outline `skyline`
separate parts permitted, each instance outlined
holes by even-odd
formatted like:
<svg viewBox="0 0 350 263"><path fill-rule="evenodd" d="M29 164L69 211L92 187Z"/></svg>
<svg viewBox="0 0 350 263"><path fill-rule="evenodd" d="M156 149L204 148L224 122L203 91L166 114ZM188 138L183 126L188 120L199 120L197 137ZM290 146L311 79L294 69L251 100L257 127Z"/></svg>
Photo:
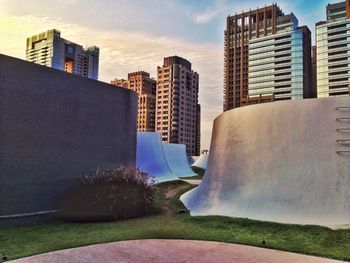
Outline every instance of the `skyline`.
<svg viewBox="0 0 350 263"><path fill-rule="evenodd" d="M113 78L125 78L127 73L142 70L149 72L156 79L157 66L162 66L163 58L176 55L186 58L192 63L194 69L199 75L199 100L202 110L202 136L201 141L202 149L209 149L209 145L211 136L212 122L222 111L223 73L223 47L225 25L227 15L231 15L266 5L270 5L273 2L261 1L251 1L247 3L243 1L208 0L199 2L182 0L172 1L153 0L145 2L140 0L128 1L114 1L108 0L102 1L58 0L46 1L40 0L30 3L22 0L18 1L0 0L0 40L2 44L0 48L0 53L7 55L25 59L25 38L55 28L61 31L62 37L85 46L95 45L100 47L100 75L99 80L109 83ZM284 1L277 2L285 14L293 12L297 16L300 25L306 24L312 32L312 42L315 43L315 23L326 18L325 7L328 3L333 3L341 1L310 1L298 0L291 3Z"/></svg>

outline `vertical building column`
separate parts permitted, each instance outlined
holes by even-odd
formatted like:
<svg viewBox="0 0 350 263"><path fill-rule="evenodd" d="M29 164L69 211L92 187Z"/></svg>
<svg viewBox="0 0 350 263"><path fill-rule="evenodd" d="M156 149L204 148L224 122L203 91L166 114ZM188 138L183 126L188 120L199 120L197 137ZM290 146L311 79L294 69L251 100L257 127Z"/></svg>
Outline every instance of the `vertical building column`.
<svg viewBox="0 0 350 263"><path fill-rule="evenodd" d="M168 135L168 143L178 143L178 141L173 141L172 138L172 134L173 110L173 103L174 97L173 93L178 86L175 86L174 81L175 78L174 73L174 67L177 67L174 64L170 66L169 73L169 86L168 97L169 95L168 104L168 131L167 129Z"/></svg>
<svg viewBox="0 0 350 263"><path fill-rule="evenodd" d="M275 34L276 32L276 21L277 17L276 10L276 6L275 3L272 7L272 34Z"/></svg>
<svg viewBox="0 0 350 263"><path fill-rule="evenodd" d="M257 10L255 14L256 18L256 36L258 39L259 35L259 10Z"/></svg>
<svg viewBox="0 0 350 263"><path fill-rule="evenodd" d="M242 15L241 20L242 18L241 25L241 41L240 58L240 105L242 105L243 98L244 96L243 91L244 93L243 84L244 84L243 77L244 73L243 75L244 69L243 71L244 65L243 67L244 63L244 40L245 22L245 16L243 12Z"/></svg>
<svg viewBox="0 0 350 263"><path fill-rule="evenodd" d="M263 24L264 26L264 34L266 37L267 33L267 14L266 7L265 5L264 10Z"/></svg>
<svg viewBox="0 0 350 263"><path fill-rule="evenodd" d="M252 22L252 20L251 11L249 11L249 15L248 24L249 22L248 27L248 38L251 39L252 24L251 26Z"/></svg>
<svg viewBox="0 0 350 263"><path fill-rule="evenodd" d="M233 63L233 101L235 105L233 105L234 109L236 106L236 99L237 101L236 94L236 77L237 63L236 58L237 58L236 54L237 50L237 16L235 16L234 21L234 47L233 52L234 50L233 58L234 62Z"/></svg>
<svg viewBox="0 0 350 263"><path fill-rule="evenodd" d="M350 0L346 0L346 17L350 19Z"/></svg>
<svg viewBox="0 0 350 263"><path fill-rule="evenodd" d="M231 20L230 16L227 17L226 32L226 74L226 78L225 83L226 87L225 94L225 100L224 111L228 110L229 108L229 91L231 87L230 86L230 70L229 66L230 64L229 59L230 61L230 56L231 52L229 46L230 48L230 43L231 25L230 20Z"/></svg>

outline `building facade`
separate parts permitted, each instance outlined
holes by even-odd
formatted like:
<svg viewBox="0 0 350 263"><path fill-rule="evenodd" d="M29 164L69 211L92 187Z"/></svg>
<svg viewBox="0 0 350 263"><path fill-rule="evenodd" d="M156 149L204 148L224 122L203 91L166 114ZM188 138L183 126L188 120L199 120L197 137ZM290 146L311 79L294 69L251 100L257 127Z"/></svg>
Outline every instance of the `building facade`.
<svg viewBox="0 0 350 263"><path fill-rule="evenodd" d="M311 72L312 80L312 89L315 93L316 98L317 96L317 51L316 46L312 46L311 51L311 62L312 74Z"/></svg>
<svg viewBox="0 0 350 263"><path fill-rule="evenodd" d="M316 35L317 57L317 96L321 97L338 96L349 95L350 79L349 81L350 73L349 69L350 53L350 0L347 0L339 3L327 5L326 10L327 16L327 20L316 24Z"/></svg>
<svg viewBox="0 0 350 263"><path fill-rule="evenodd" d="M117 86L125 88L129 88L129 81L125 79L115 79L111 81L111 84Z"/></svg>
<svg viewBox="0 0 350 263"><path fill-rule="evenodd" d="M89 47L85 49L82 46L62 38L60 31L53 29L31 37L27 38L26 47L26 60L31 62L60 70L82 76L97 80L98 79L99 65L99 48L95 46Z"/></svg>
<svg viewBox="0 0 350 263"><path fill-rule="evenodd" d="M137 72L129 73L128 76L128 80L122 79L116 79L111 81L111 84L121 87L130 89L134 91L138 94L138 108L137 129L138 131L155 132L155 118L156 96L156 80L150 77L149 73L142 71Z"/></svg>
<svg viewBox="0 0 350 263"><path fill-rule="evenodd" d="M198 103L199 77L198 73L192 70L190 62L183 58L176 56L164 58L164 63L162 67L158 67L157 72L157 98L156 121L156 129L161 135L162 141L168 143L178 143L186 145L188 155L199 155L200 151L200 106Z"/></svg>
<svg viewBox="0 0 350 263"><path fill-rule="evenodd" d="M225 31L224 66L224 111L235 108L251 104L283 100L307 98L314 97L311 82L311 31L305 26L299 27L297 18L293 14L285 15L276 4L227 17L227 27Z"/></svg>

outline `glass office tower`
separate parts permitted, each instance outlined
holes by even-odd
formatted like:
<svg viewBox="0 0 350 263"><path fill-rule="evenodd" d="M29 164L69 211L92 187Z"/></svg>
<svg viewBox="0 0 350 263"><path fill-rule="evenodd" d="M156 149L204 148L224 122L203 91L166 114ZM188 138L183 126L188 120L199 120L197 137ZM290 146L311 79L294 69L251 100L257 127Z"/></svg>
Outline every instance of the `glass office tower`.
<svg viewBox="0 0 350 263"><path fill-rule="evenodd" d="M309 98L316 97L316 91L312 90L311 65L311 34L309 30L306 26L299 27L297 18L293 14L285 15L277 5L273 5L260 8L232 16L227 17L227 27L225 34L224 111L243 106L252 104L282 100Z"/></svg>
<svg viewBox="0 0 350 263"><path fill-rule="evenodd" d="M316 24L316 36L317 58L317 96L321 97L338 96L349 95L349 87L350 83L349 78L350 48L350 0L338 3L327 5L326 9L327 15L327 20Z"/></svg>

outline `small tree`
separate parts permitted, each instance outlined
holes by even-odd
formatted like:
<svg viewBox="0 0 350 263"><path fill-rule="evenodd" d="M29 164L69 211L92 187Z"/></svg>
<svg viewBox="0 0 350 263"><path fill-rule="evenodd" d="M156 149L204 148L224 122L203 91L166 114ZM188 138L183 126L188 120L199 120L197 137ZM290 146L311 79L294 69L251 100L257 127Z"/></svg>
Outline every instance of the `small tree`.
<svg viewBox="0 0 350 263"><path fill-rule="evenodd" d="M112 166L114 167L107 169L102 169L98 168L94 173L83 175L79 185L75 187L65 195L61 203L62 217L69 220L76 221L101 221L114 220L134 217L142 215L148 212L152 206L154 197L154 186L156 182L149 174L133 168Z"/></svg>

